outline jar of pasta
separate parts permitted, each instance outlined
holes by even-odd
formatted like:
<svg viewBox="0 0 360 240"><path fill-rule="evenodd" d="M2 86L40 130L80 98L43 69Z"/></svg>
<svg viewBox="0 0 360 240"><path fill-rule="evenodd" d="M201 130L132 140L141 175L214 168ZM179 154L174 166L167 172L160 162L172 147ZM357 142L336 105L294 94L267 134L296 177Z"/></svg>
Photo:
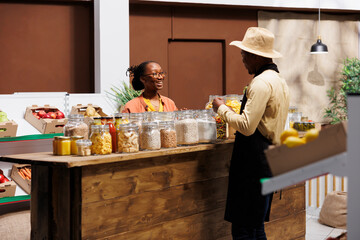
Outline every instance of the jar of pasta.
<svg viewBox="0 0 360 240"><path fill-rule="evenodd" d="M91 134L90 139L92 143L91 148L91 153L93 154L97 154L101 155L106 154L110 154L112 151L112 143L111 136L109 132L109 125L92 125L91 128Z"/></svg>
<svg viewBox="0 0 360 240"><path fill-rule="evenodd" d="M177 144L180 145L192 145L197 144L199 140L198 131L198 127L197 122L192 111L183 111L178 113L178 115L177 119L175 123L175 126L177 138Z"/></svg>
<svg viewBox="0 0 360 240"><path fill-rule="evenodd" d="M173 148L177 146L177 142L176 135L175 125L174 121L162 121L160 122L159 123L160 132L161 144L161 148Z"/></svg>
<svg viewBox="0 0 360 240"><path fill-rule="evenodd" d="M84 115L78 114L71 114L70 116L69 114L69 119L63 129L64 133L64 136L69 136L67 137L76 136L81 136L85 139L88 139L89 133L89 129L88 125L84 122Z"/></svg>
<svg viewBox="0 0 360 240"><path fill-rule="evenodd" d="M157 150L161 148L161 143L159 125L157 122L143 122L142 125L140 132L140 149L143 150Z"/></svg>
<svg viewBox="0 0 360 240"><path fill-rule="evenodd" d="M120 153L124 152L125 153L138 152L139 150L139 129L137 125L135 124L128 123L126 124L120 124L117 129L117 142L118 152Z"/></svg>

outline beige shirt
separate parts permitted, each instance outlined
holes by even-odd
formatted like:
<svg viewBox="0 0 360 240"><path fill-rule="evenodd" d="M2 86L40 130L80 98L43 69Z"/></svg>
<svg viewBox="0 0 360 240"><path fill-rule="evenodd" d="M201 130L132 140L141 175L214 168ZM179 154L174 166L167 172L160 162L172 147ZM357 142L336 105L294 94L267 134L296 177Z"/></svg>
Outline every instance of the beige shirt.
<svg viewBox="0 0 360 240"><path fill-rule="evenodd" d="M280 135L284 129L288 113L289 103L289 89L284 79L276 72L272 70L266 70L252 80L247 89L247 100L245 109L241 115L237 114L231 110L224 104L220 106L217 112L230 126L244 135L249 136L253 134L256 130L257 127L261 134L274 144L280 144Z"/></svg>

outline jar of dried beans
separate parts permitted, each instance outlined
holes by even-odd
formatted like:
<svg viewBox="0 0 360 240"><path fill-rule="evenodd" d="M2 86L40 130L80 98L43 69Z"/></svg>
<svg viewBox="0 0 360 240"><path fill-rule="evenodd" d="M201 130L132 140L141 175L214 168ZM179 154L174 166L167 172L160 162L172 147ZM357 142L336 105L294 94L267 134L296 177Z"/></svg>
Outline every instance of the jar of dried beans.
<svg viewBox="0 0 360 240"><path fill-rule="evenodd" d="M177 146L177 141L176 134L175 125L174 121L162 121L160 122L159 123L160 132L161 144L161 148L173 148Z"/></svg>

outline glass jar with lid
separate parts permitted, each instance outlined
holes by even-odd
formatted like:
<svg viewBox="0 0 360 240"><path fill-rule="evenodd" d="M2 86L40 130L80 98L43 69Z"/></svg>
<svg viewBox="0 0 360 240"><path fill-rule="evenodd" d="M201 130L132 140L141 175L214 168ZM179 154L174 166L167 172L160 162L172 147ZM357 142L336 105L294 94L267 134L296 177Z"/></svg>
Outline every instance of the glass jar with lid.
<svg viewBox="0 0 360 240"><path fill-rule="evenodd" d="M153 121L155 122L159 122L160 120L160 113L155 111L152 111L148 112L144 112L143 115L143 121L147 122L151 122Z"/></svg>
<svg viewBox="0 0 360 240"><path fill-rule="evenodd" d="M129 113L116 113L114 114L115 120L115 126L117 130L119 128L117 127L121 124L125 124L129 123Z"/></svg>
<svg viewBox="0 0 360 240"><path fill-rule="evenodd" d="M124 152L125 153L138 152L139 150L139 129L137 125L132 123L127 123L125 124L120 124L117 129L117 142L118 152L120 153Z"/></svg>
<svg viewBox="0 0 360 240"><path fill-rule="evenodd" d="M215 142L217 137L216 132L216 123L214 118L212 115L212 113L206 110L203 110L198 112L197 122L198 128L199 143L208 143Z"/></svg>
<svg viewBox="0 0 360 240"><path fill-rule="evenodd" d="M91 132L90 139L92 143L91 148L91 153L93 154L97 154L101 155L106 154L110 154L112 151L112 140L111 136L109 132L109 125L92 125L91 128Z"/></svg>
<svg viewBox="0 0 360 240"><path fill-rule="evenodd" d="M130 113L129 118L129 122L132 123L136 124L139 128L140 131L142 123L144 120L144 113Z"/></svg>
<svg viewBox="0 0 360 240"><path fill-rule="evenodd" d="M77 140L76 143L78 149L77 151L77 155L80 156L87 156L91 155L91 147L89 147L93 144L92 143L91 141L87 139L88 140Z"/></svg>
<svg viewBox="0 0 360 240"><path fill-rule="evenodd" d="M218 95L209 95L209 102L205 105L205 109L212 109L212 103L215 98L220 97L222 96Z"/></svg>
<svg viewBox="0 0 360 240"><path fill-rule="evenodd" d="M242 97L241 95L233 94L229 94L224 97L225 99L226 104L225 105L232 108L235 112L239 114L240 112Z"/></svg>
<svg viewBox="0 0 360 240"><path fill-rule="evenodd" d="M101 121L101 117L93 117L93 124L96 125L102 125Z"/></svg>
<svg viewBox="0 0 360 240"><path fill-rule="evenodd" d="M102 116L101 119L101 124L104 125L109 122L113 122L113 117L109 116Z"/></svg>
<svg viewBox="0 0 360 240"><path fill-rule="evenodd" d="M156 122L165 121L174 121L175 119L175 112L149 112L148 116L148 120L151 121L158 121Z"/></svg>
<svg viewBox="0 0 360 240"><path fill-rule="evenodd" d="M70 155L71 153L71 144L70 137L64 136L60 136L58 139L58 146L57 151L58 149L58 155Z"/></svg>
<svg viewBox="0 0 360 240"><path fill-rule="evenodd" d="M177 146L177 140L175 126L175 122L173 121L162 121L160 122L159 123L160 132L161 144L161 148L173 148Z"/></svg>
<svg viewBox="0 0 360 240"><path fill-rule="evenodd" d="M53 155L58 155L58 147L60 139L60 136L55 136L53 140Z"/></svg>
<svg viewBox="0 0 360 240"><path fill-rule="evenodd" d="M76 141L79 140L83 139L83 136L72 136L71 138L70 136L71 144L71 155L77 155L78 151L78 150L77 146Z"/></svg>
<svg viewBox="0 0 360 240"><path fill-rule="evenodd" d="M84 139L88 139L89 135L89 129L88 125L84 122L84 115L78 114L71 114L70 116L69 114L69 119L67 123L65 125L63 129L64 133L64 136L69 136L67 137L76 136L83 136Z"/></svg>
<svg viewBox="0 0 360 240"><path fill-rule="evenodd" d="M161 143L159 125L157 122L143 122L140 131L140 149L143 150L157 150L161 148Z"/></svg>
<svg viewBox="0 0 360 240"><path fill-rule="evenodd" d="M183 111L178 113L178 115L177 119L175 123L175 126L177 138L177 144L180 145L192 145L197 144L199 139L198 134L198 129L197 122L192 111Z"/></svg>

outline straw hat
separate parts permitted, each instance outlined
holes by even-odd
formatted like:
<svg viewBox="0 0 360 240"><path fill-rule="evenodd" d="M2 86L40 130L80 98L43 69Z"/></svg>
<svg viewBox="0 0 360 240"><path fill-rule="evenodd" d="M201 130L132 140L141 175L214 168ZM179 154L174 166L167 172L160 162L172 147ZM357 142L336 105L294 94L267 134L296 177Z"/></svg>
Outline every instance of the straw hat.
<svg viewBox="0 0 360 240"><path fill-rule="evenodd" d="M243 41L233 41L228 45L232 45L237 47L243 50L254 54L268 58L280 58L282 57L281 53L278 52L273 49L274 37L273 33L268 30L264 28L256 27L251 27L249 28L248 28L243 39Z"/></svg>

